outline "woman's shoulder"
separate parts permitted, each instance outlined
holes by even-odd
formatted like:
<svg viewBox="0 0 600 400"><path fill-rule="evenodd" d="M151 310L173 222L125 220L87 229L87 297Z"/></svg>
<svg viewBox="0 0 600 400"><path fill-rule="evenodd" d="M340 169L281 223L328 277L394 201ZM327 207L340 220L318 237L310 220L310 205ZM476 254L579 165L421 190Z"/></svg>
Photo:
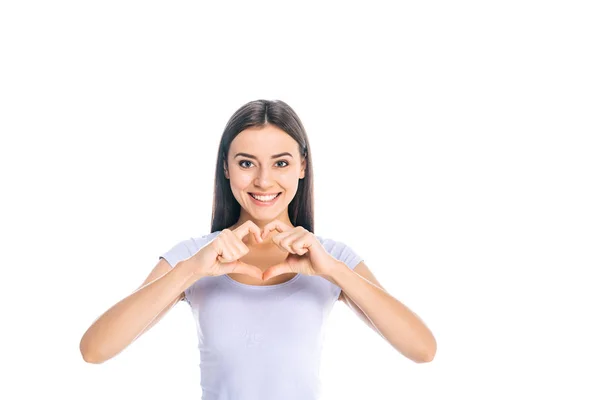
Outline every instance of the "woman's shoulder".
<svg viewBox="0 0 600 400"><path fill-rule="evenodd" d="M364 261L360 254L356 252L353 248L353 246L349 245L346 241L336 240L329 237L320 236L315 234L315 236L319 241L327 252L332 256L348 265L352 270L360 261Z"/></svg>
<svg viewBox="0 0 600 400"><path fill-rule="evenodd" d="M214 232L190 237L186 239L180 240L173 245L166 251L159 256L163 258L172 266L176 265L180 261L188 258L192 256L221 232L219 230Z"/></svg>
<svg viewBox="0 0 600 400"><path fill-rule="evenodd" d="M348 245L344 242L339 240L334 239L331 237L314 234L314 235L325 248L329 250L329 249L333 249L345 247Z"/></svg>
<svg viewBox="0 0 600 400"><path fill-rule="evenodd" d="M194 237L192 237L189 239L195 246L198 250L207 243L209 242L217 236L222 231L218 230L220 231L216 231L198 236Z"/></svg>
<svg viewBox="0 0 600 400"><path fill-rule="evenodd" d="M175 245L181 247L187 247L190 251L194 253L217 236L221 231L214 231L214 232L193 236L186 239L181 240Z"/></svg>

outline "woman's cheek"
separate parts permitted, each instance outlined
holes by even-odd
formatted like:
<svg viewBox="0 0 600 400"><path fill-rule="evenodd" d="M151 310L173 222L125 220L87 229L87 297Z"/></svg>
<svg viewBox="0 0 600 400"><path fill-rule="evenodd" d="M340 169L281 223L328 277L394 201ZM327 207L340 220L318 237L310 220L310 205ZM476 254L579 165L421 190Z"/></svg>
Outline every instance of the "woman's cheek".
<svg viewBox="0 0 600 400"><path fill-rule="evenodd" d="M232 181L234 184L236 189L241 191L249 187L252 183L253 177L249 174L238 174L240 175L236 175Z"/></svg>
<svg viewBox="0 0 600 400"><path fill-rule="evenodd" d="M296 193L298 188L299 182L297 175L285 175L287 176L282 176L280 180L281 184L285 189L287 193L287 197L291 199L292 198L294 197Z"/></svg>
<svg viewBox="0 0 600 400"><path fill-rule="evenodd" d="M283 185L284 185L289 188L294 186L296 181L297 181L297 175L292 173L280 173L278 177L278 181Z"/></svg>

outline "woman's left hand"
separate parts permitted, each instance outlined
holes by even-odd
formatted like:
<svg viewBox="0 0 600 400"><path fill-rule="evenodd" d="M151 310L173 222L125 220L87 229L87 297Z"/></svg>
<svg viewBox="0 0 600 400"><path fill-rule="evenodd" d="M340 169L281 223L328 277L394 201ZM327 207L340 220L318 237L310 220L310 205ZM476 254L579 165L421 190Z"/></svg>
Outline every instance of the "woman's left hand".
<svg viewBox="0 0 600 400"><path fill-rule="evenodd" d="M279 220L274 220L263 227L262 237L263 239L267 237L271 231L277 230L279 233L272 237L272 241L281 249L289 253L286 259L281 263L272 266L265 270L263 274L263 280L265 281L282 274L289 273L299 273L311 276L315 275L325 277L332 276L333 269L339 267L339 261L330 255L324 248L314 234L308 231L303 226L292 227Z"/></svg>

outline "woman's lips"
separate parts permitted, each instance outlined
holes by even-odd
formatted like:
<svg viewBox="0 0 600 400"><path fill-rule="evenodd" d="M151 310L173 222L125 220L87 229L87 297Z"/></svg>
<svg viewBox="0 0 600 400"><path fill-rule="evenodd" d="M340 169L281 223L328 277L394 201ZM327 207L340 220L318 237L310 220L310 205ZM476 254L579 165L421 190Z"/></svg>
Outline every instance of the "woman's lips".
<svg viewBox="0 0 600 400"><path fill-rule="evenodd" d="M248 193L249 196L254 204L256 204L260 206L270 206L274 204L278 199L279 198L281 193L277 194L277 196L273 199L269 201L261 201L254 198L251 193Z"/></svg>

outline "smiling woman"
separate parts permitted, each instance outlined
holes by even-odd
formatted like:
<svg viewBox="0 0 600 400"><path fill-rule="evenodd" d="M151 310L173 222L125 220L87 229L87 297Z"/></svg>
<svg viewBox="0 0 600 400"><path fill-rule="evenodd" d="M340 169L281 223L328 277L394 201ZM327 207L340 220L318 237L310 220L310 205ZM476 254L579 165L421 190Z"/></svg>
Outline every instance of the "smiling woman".
<svg viewBox="0 0 600 400"><path fill-rule="evenodd" d="M246 128L234 138L226 155L223 166L225 178L229 180L232 193L236 200L241 206L239 217L234 228L248 220L252 220L261 230L266 224L274 219L278 219L293 226L288 214L288 206L296 196L300 182L305 176L307 160L302 155L303 151L299 144L287 133L275 125L267 124L263 126ZM304 142L309 143L305 137Z"/></svg>
<svg viewBox="0 0 600 400"><path fill-rule="evenodd" d="M114 356L159 321L178 300L184 300L190 305L197 329L203 399L290 399L315 400L320 397L320 363L324 326L336 300L342 300L366 323L401 353L417 362L431 361L437 347L432 334L417 316L384 290L358 254L342 242L315 235L311 152L307 135L296 113L283 101L255 100L238 109L228 122L221 138L216 165L211 231L177 243L159 257L159 261L140 288L107 311L87 331L81 341L81 351L86 362L100 363Z"/></svg>

